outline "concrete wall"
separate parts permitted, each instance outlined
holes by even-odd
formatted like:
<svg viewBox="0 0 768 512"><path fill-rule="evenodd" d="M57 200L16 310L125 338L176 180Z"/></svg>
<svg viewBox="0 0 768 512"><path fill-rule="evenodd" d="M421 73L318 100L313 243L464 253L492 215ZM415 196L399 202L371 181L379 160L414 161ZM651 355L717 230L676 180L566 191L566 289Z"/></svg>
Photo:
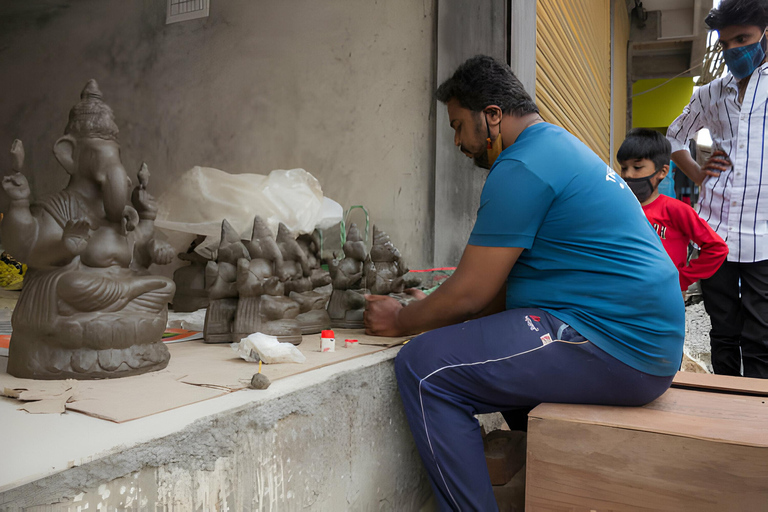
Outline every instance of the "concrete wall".
<svg viewBox="0 0 768 512"><path fill-rule="evenodd" d="M210 17L166 26L164 0L18 0L0 2L0 69L3 79L0 107L0 156L0 169L6 173L10 163L7 152L14 137L24 140L30 180L37 195L59 190L67 181L50 152L54 141L63 134L68 112L88 78L96 78L118 119L124 162L130 171L146 161L152 173L151 189L156 196L168 188L181 173L195 165L216 167L232 173L266 173L273 169L303 167L319 179L326 194L346 207L359 203L368 207L373 221L388 232L414 269L432 262L434 162L435 0L389 0L383 2L288 0L211 0Z"/></svg>
<svg viewBox="0 0 768 512"><path fill-rule="evenodd" d="M662 11L661 26L661 38L689 36L694 35L693 22L693 7L688 8L676 9L670 9Z"/></svg>
<svg viewBox="0 0 768 512"><path fill-rule="evenodd" d="M437 122L435 204L435 263L441 266L454 266L458 264L475 221L481 193L488 171L476 167L454 144L454 133L450 126L445 105L438 104L436 118ZM437 77L439 83L450 77L458 66L468 58L478 54L490 55L503 62L507 62L507 18L506 3L493 0L477 0L470 2L462 0L439 0Z"/></svg>
<svg viewBox="0 0 768 512"><path fill-rule="evenodd" d="M202 419L173 434L114 453L0 494L1 512L56 512L84 510L267 511L345 511L419 511L432 493L410 433L396 387L392 360L396 349L276 382L266 391L241 391L229 396L253 397L253 402ZM273 395L260 400L255 397Z"/></svg>

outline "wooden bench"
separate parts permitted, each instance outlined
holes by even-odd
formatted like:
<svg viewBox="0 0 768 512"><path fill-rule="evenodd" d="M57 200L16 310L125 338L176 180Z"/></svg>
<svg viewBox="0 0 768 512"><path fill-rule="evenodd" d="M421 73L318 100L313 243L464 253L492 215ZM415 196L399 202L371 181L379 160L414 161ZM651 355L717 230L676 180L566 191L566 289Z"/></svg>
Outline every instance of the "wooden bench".
<svg viewBox="0 0 768 512"><path fill-rule="evenodd" d="M653 403L637 408L557 404L541 404L529 414L526 484L526 511L623 511L627 510L680 511L768 511L768 381L705 375L689 376L680 374L675 382L686 389L674 387Z"/></svg>

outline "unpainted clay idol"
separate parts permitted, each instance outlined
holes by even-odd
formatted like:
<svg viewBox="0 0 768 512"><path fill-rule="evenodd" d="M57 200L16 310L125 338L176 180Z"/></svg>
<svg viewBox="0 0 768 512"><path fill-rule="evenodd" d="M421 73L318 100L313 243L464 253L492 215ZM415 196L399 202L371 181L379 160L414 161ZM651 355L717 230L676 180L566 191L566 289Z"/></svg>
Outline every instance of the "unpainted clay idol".
<svg viewBox="0 0 768 512"><path fill-rule="evenodd" d="M398 249L393 244L388 234L373 225L373 243L368 257L364 265L363 276L363 282L373 295L388 295L395 298L404 305L414 300L413 296L404 293L404 289L418 286L422 280L409 273L408 268Z"/></svg>
<svg viewBox="0 0 768 512"><path fill-rule="evenodd" d="M16 377L40 379L90 379L128 376L165 368L170 356L161 339L167 322L167 306L174 294L174 283L169 279L148 273L149 264L169 264L175 253L170 245L154 237L154 222L157 212L156 202L147 189L149 173L145 165L138 173L136 187L131 191L132 183L121 161L118 131L112 111L103 101L97 83L91 79L81 93L81 100L71 109L64 136L56 141L53 151L57 160L70 176L68 185L61 191L30 205L30 188L22 170L24 152L20 142L14 142L12 173L3 178L2 185L11 203L0 227L4 248L17 259L27 263L29 268L19 300L13 314L8 372Z"/></svg>
<svg viewBox="0 0 768 512"><path fill-rule="evenodd" d="M303 292L294 290L288 292L290 298L299 304L300 310L297 320L304 335L320 333L322 330L331 329L331 320L326 308L332 292L331 279L329 272L321 268L320 257L320 243L316 233L301 235L295 241L304 253L310 276L306 278L309 284L308 290Z"/></svg>
<svg viewBox="0 0 768 512"><path fill-rule="evenodd" d="M371 293L377 295L386 295L392 293L402 293L404 289L404 281L402 276L409 271L398 249L393 245L389 236L386 232L379 230L374 224L373 229L373 242L368 259L366 261L364 269L364 283Z"/></svg>
<svg viewBox="0 0 768 512"><path fill-rule="evenodd" d="M262 219L256 215L250 241L242 241L225 219L222 224L222 236L216 262L209 262L206 272L206 285L210 299L210 303L206 316L204 340L209 343L236 342L252 333L260 332L277 337L279 341L300 344L302 331L297 317L300 313L300 304L287 296L286 289L292 286L302 288L311 285L307 263L301 248L287 229L281 225L278 240L274 239L270 230Z"/></svg>
<svg viewBox="0 0 768 512"><path fill-rule="evenodd" d="M209 305L206 313L204 329L204 341L210 343L220 343L233 341L232 335L239 295L237 280L239 261L244 259L246 263L250 258L247 249L232 226L224 219L222 225L220 243L217 253L217 260L208 262L205 271L205 284L209 299Z"/></svg>
<svg viewBox="0 0 768 512"><path fill-rule="evenodd" d="M205 284L205 272L207 264L210 260L195 252L194 248L206 238L201 234L190 246L187 252L177 254L180 260L189 262L189 265L180 267L174 272L173 277L176 289L172 304L174 312L193 312L208 307L209 299Z"/></svg>
<svg viewBox="0 0 768 512"><path fill-rule="evenodd" d="M329 268L333 289L327 308L333 327L339 328L358 329L363 327L363 319L365 307L365 295L368 291L363 288L363 276L364 264L367 259L366 248L365 244L356 225L352 223L349 228L345 242L342 248L344 255L341 259L335 258L329 262Z"/></svg>
<svg viewBox="0 0 768 512"><path fill-rule="evenodd" d="M280 342L289 342L297 345L301 343L301 332L299 324L296 319L299 314L299 305L285 295L288 281L295 271L301 276L301 268L293 258L293 253L282 248L283 243L274 239L266 224L260 217L255 216L251 240L246 245L251 259L249 263L241 259L238 268L238 288L240 293L235 324L234 342L256 332L260 332L277 337ZM286 229L281 223L280 231Z"/></svg>

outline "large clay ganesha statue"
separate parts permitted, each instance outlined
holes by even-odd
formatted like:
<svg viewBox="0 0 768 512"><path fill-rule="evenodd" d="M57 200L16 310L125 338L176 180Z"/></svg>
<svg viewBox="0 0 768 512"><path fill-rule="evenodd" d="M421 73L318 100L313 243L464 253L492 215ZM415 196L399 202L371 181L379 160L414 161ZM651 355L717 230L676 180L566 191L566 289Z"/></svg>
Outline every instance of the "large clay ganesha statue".
<svg viewBox="0 0 768 512"><path fill-rule="evenodd" d="M155 201L146 189L149 174L144 164L138 174L138 185L131 191L132 184L121 161L118 131L112 111L103 101L97 83L90 79L81 94L81 100L71 109L64 136L57 140L53 149L56 159L70 175L69 184L62 190L30 205L30 188L21 170L25 156L20 141L15 141L11 151L13 158L12 173L3 178L2 187L10 199L9 210L0 224L0 233L4 249L29 265L23 288L12 318L13 329L7 371L16 377L42 379L90 379L128 376L164 368L171 357L161 341L167 319L167 306L174 294L174 281L148 273L149 265L170 263L175 253L169 244L154 237Z"/></svg>

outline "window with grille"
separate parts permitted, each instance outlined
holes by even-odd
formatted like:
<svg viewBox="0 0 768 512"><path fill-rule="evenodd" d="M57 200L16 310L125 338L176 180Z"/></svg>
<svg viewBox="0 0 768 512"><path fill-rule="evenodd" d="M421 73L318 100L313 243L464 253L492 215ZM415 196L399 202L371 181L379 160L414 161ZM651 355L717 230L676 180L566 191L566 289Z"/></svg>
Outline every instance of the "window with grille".
<svg viewBox="0 0 768 512"><path fill-rule="evenodd" d="M166 24L206 17L209 15L209 4L210 0L167 0L167 15Z"/></svg>

